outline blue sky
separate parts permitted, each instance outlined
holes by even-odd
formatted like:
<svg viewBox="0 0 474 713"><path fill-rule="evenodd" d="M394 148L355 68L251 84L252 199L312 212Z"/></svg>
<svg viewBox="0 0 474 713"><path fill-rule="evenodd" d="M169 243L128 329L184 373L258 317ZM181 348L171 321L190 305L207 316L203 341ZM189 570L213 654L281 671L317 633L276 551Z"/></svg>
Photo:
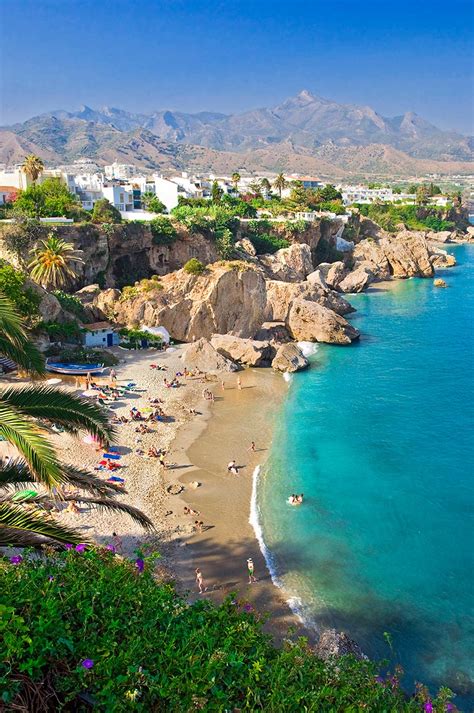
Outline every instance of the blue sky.
<svg viewBox="0 0 474 713"><path fill-rule="evenodd" d="M233 112L275 104L303 89L341 102L367 104L388 117L411 109L443 128L453 128L466 132L473 132L473 0L419 0L388 2L381 0L285 0L228 1L140 0L3 0L0 60L0 124L23 120L44 111L61 108L72 110L83 103L95 107L108 104L137 112L168 108L189 111L211 110Z"/></svg>

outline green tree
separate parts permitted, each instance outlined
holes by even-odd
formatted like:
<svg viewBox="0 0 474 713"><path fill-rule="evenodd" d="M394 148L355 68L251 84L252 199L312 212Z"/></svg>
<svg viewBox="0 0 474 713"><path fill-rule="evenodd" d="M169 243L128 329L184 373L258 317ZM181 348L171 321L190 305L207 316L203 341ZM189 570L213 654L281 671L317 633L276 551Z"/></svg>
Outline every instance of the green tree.
<svg viewBox="0 0 474 713"><path fill-rule="evenodd" d="M289 207L293 210L298 211L306 211L310 207L308 204L308 192L304 187L302 181L293 182L289 197L287 203Z"/></svg>
<svg viewBox="0 0 474 713"><path fill-rule="evenodd" d="M231 178L232 182L235 192L238 192L238 186L241 179L241 175L237 172L233 172Z"/></svg>
<svg viewBox="0 0 474 713"><path fill-rule="evenodd" d="M34 185L21 192L15 201L13 211L15 216L27 216L36 218L43 217L59 217L64 216L68 217L75 212L83 212L74 195L70 193L66 185L57 178L49 178L39 185Z"/></svg>
<svg viewBox="0 0 474 713"><path fill-rule="evenodd" d="M261 187L267 194L267 196L270 192L272 187L270 181L269 182L268 178L264 177L261 181Z"/></svg>
<svg viewBox="0 0 474 713"><path fill-rule="evenodd" d="M232 256L234 249L234 239L232 231L228 227L224 227L216 230L216 247L219 254L222 259L228 259Z"/></svg>
<svg viewBox="0 0 474 713"><path fill-rule="evenodd" d="M122 222L122 218L120 212L106 199L104 198L97 201L94 205L92 216L92 222L97 223L102 223L117 224Z"/></svg>
<svg viewBox="0 0 474 713"><path fill-rule="evenodd" d="M416 191L416 203L421 206L427 205L428 203L429 192L427 187L424 185L419 185Z"/></svg>
<svg viewBox="0 0 474 713"><path fill-rule="evenodd" d="M164 216L160 216L153 219L148 223L153 237L153 243L156 245L171 245L177 238L177 231L170 219Z"/></svg>
<svg viewBox="0 0 474 713"><path fill-rule="evenodd" d="M317 190L317 194L322 199L320 200L325 202L329 201L340 200L342 199L342 195L340 191L336 189L332 184L328 184L323 188Z"/></svg>
<svg viewBox="0 0 474 713"><path fill-rule="evenodd" d="M275 179L273 183L273 186L278 192L281 199L282 192L287 186L288 185L283 173L279 173Z"/></svg>
<svg viewBox="0 0 474 713"><path fill-rule="evenodd" d="M217 181L218 180L214 180L211 187L211 197L213 202L215 203L219 203L221 199L223 194L223 190L219 185Z"/></svg>
<svg viewBox="0 0 474 713"><path fill-rule="evenodd" d="M0 464L0 488L3 492L0 496L0 546L29 546L48 543L78 543L85 540L82 532L62 525L46 516L45 509L52 505L56 496L53 489L69 484L88 494L75 496L61 495L62 500L75 500L114 511L126 512L144 527L151 528L153 524L143 513L111 498L120 490L88 472L62 462L46 437L43 422L58 424L67 433L76 434L84 430L107 444L115 435L108 422L107 415L98 406L51 386L33 384L20 388L11 387L0 391L0 437L14 448L19 456L7 464ZM44 374L44 361L41 355L29 341L23 321L10 300L0 294L0 353L16 362L19 367L35 375Z"/></svg>
<svg viewBox="0 0 474 713"><path fill-rule="evenodd" d="M76 276L73 266L76 263L84 263L79 253L82 252L75 249L72 243L67 243L51 233L47 240L40 240L38 244L31 252L33 258L29 265L31 272L31 278L46 288L57 288L65 285L68 281Z"/></svg>
<svg viewBox="0 0 474 713"><path fill-rule="evenodd" d="M186 262L183 268L185 272L195 275L201 275L205 271L205 267L202 262L195 258L192 258Z"/></svg>
<svg viewBox="0 0 474 713"><path fill-rule="evenodd" d="M44 164L42 159L34 154L26 155L21 168L27 177L30 178L33 183L34 184L44 169Z"/></svg>
<svg viewBox="0 0 474 713"><path fill-rule="evenodd" d="M166 213L166 207L160 200L153 192L144 192L141 197L142 204L146 210L151 212L158 213Z"/></svg>
<svg viewBox="0 0 474 713"><path fill-rule="evenodd" d="M27 277L25 273L20 270L16 269L6 261L0 259L0 293L8 298L22 318L30 320L39 316L39 307L41 300L40 296L30 287L25 286Z"/></svg>

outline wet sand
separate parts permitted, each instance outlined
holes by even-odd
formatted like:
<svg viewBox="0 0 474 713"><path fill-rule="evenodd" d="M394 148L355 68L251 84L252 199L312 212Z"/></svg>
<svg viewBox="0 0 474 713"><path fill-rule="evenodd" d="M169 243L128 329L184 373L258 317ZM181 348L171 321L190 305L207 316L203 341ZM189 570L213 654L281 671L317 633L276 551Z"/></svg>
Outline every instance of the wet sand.
<svg viewBox="0 0 474 713"><path fill-rule="evenodd" d="M261 613L271 613L267 628L278 639L284 638L291 626L306 635L297 619L290 610L280 590L272 582L249 519L253 477L255 466L265 463L271 441L274 420L288 387L281 375L269 370L250 369L239 373L242 383L242 390L237 389L237 375L232 374L225 376L225 390L221 389L220 380L213 388L216 400L212 405L210 419L193 422L180 431L172 447L173 459L182 463L193 464L178 475L178 479L185 487L179 507L187 505L200 512L200 517L194 516L187 518L192 526L196 519L204 521L203 533L195 532L177 542L175 569L181 583L190 593L191 600L203 596L217 602L230 593L252 604ZM207 592L203 595L198 594L195 581L195 567L201 568ZM258 583L248 584L247 557L253 558ZM239 466L239 476L227 472L227 465L234 458ZM196 490L189 486L194 480L202 484ZM256 445L256 453L249 450L252 440Z"/></svg>

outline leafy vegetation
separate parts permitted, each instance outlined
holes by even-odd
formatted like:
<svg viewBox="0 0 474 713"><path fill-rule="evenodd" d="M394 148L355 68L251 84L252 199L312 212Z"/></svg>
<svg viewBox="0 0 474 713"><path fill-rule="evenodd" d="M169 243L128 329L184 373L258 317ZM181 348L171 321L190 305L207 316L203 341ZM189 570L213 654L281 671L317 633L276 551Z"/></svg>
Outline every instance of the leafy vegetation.
<svg viewBox="0 0 474 713"><path fill-rule="evenodd" d="M97 201L94 205L92 216L92 221L95 223L100 223L117 224L122 222L122 218L120 212L106 199L104 198Z"/></svg>
<svg viewBox="0 0 474 713"><path fill-rule="evenodd" d="M57 298L62 308L72 314L80 320L83 321L86 317L86 312L84 307L80 300L75 296L67 293L61 290L55 290L52 294Z"/></svg>
<svg viewBox="0 0 474 713"><path fill-rule="evenodd" d="M156 245L164 245L162 246L171 245L177 238L177 231L170 219L163 216L159 216L150 221L149 225L153 238L153 243Z"/></svg>
<svg viewBox="0 0 474 713"><path fill-rule="evenodd" d="M41 239L45 238L47 234L45 227L36 219L28 216L19 216L17 215L13 224L9 225L8 227L4 226L2 232L2 238L7 249L13 253L21 265L25 266L29 259L30 251L34 244Z"/></svg>
<svg viewBox="0 0 474 713"><path fill-rule="evenodd" d="M185 272L195 275L201 275L205 271L205 267L202 262L195 258L192 258L186 262L183 268Z"/></svg>
<svg viewBox="0 0 474 713"><path fill-rule="evenodd" d="M289 241L283 238L278 238L272 235L265 233L256 233L252 234L249 234L248 238L252 243L256 250L257 254L270 254L274 253L278 250L284 248L289 247Z"/></svg>
<svg viewBox="0 0 474 713"><path fill-rule="evenodd" d="M262 630L258 615L250 604L229 597L220 607L202 599L189 606L168 583L157 583L153 575L156 556L139 550L131 561L117 558L112 549L97 549L81 546L43 557L3 558L0 562L2 582L0 636L3 640L0 676L3 703L12 709L25 710L24 702L34 699L34 710L46 710L46 700L57 701L58 709L83 710L85 699L99 711L167 711L177 713L184 711L303 711L318 712L366 710L409 713L422 710L437 712L454 710L445 689L433 700L421 685L412 699L405 696L400 687L400 671L380 677L375 664L348 656L327 662L315 658L305 641L286 641L281 649L275 648Z"/></svg>
<svg viewBox="0 0 474 713"><path fill-rule="evenodd" d="M150 278L144 278L133 285L123 287L121 295L119 299L121 302L133 299L141 294L157 290L162 290L163 288L158 275L154 275Z"/></svg>
<svg viewBox="0 0 474 713"><path fill-rule="evenodd" d="M73 194L71 194L64 183L58 178L48 178L40 184L35 184L29 187L25 190L19 192L13 204L13 214L16 215L39 219L41 217L55 217L80 218L84 219L85 213Z"/></svg>
<svg viewBox="0 0 474 713"><path fill-rule="evenodd" d="M121 346L134 349L140 347L142 342L146 341L150 346L161 347L163 340L161 336L143 330L128 328L122 328L119 332L122 337L126 337L126 341L121 342Z"/></svg>
<svg viewBox="0 0 474 713"><path fill-rule="evenodd" d="M148 211L156 213L166 213L166 207L153 192L144 192L141 197L141 201L144 208Z"/></svg>
<svg viewBox="0 0 474 713"><path fill-rule="evenodd" d="M403 223L410 229L417 230L432 230L437 232L444 230L452 230L456 227L454 223L443 218L443 209L432 207L409 205L402 205L386 203L374 203L372 204L355 204L361 214L368 217L389 232L394 232L398 224Z"/></svg>
<svg viewBox="0 0 474 713"><path fill-rule="evenodd" d="M10 263L0 260L0 293L8 298L21 317L31 322L35 320L39 314L39 306L41 302L41 296L30 287L25 286L27 275L23 272L14 268Z"/></svg>
<svg viewBox="0 0 474 713"><path fill-rule="evenodd" d="M42 321L37 325L37 329L46 332L50 338L56 341L78 342L83 331L76 321L70 321L61 323L53 321Z"/></svg>

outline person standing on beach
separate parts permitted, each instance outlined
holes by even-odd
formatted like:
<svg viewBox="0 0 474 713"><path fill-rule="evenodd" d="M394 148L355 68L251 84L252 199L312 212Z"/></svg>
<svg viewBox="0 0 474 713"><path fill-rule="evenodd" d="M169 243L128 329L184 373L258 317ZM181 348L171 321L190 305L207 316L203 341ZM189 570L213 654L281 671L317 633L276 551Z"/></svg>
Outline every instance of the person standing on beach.
<svg viewBox="0 0 474 713"><path fill-rule="evenodd" d="M110 372L110 376L112 384L115 384L117 381L117 375L115 369L112 369Z"/></svg>
<svg viewBox="0 0 474 713"><path fill-rule="evenodd" d="M254 441L251 441L251 444L248 450L252 452L256 452L256 446Z"/></svg>
<svg viewBox="0 0 474 713"><path fill-rule="evenodd" d="M237 379L237 384L238 390L242 390L242 384L241 379L239 376Z"/></svg>
<svg viewBox="0 0 474 713"><path fill-rule="evenodd" d="M196 577L196 581L198 588L199 593L202 594L204 593L205 589L204 585L203 578L201 571L198 567L195 571Z"/></svg>
<svg viewBox="0 0 474 713"><path fill-rule="evenodd" d="M230 472L236 475L238 475L238 467L237 467L235 459L234 459L230 461L227 467L228 472Z"/></svg>
<svg viewBox="0 0 474 713"><path fill-rule="evenodd" d="M252 558L248 558L247 561L247 567L249 579L249 584L255 583L257 580L254 575L254 566Z"/></svg>

